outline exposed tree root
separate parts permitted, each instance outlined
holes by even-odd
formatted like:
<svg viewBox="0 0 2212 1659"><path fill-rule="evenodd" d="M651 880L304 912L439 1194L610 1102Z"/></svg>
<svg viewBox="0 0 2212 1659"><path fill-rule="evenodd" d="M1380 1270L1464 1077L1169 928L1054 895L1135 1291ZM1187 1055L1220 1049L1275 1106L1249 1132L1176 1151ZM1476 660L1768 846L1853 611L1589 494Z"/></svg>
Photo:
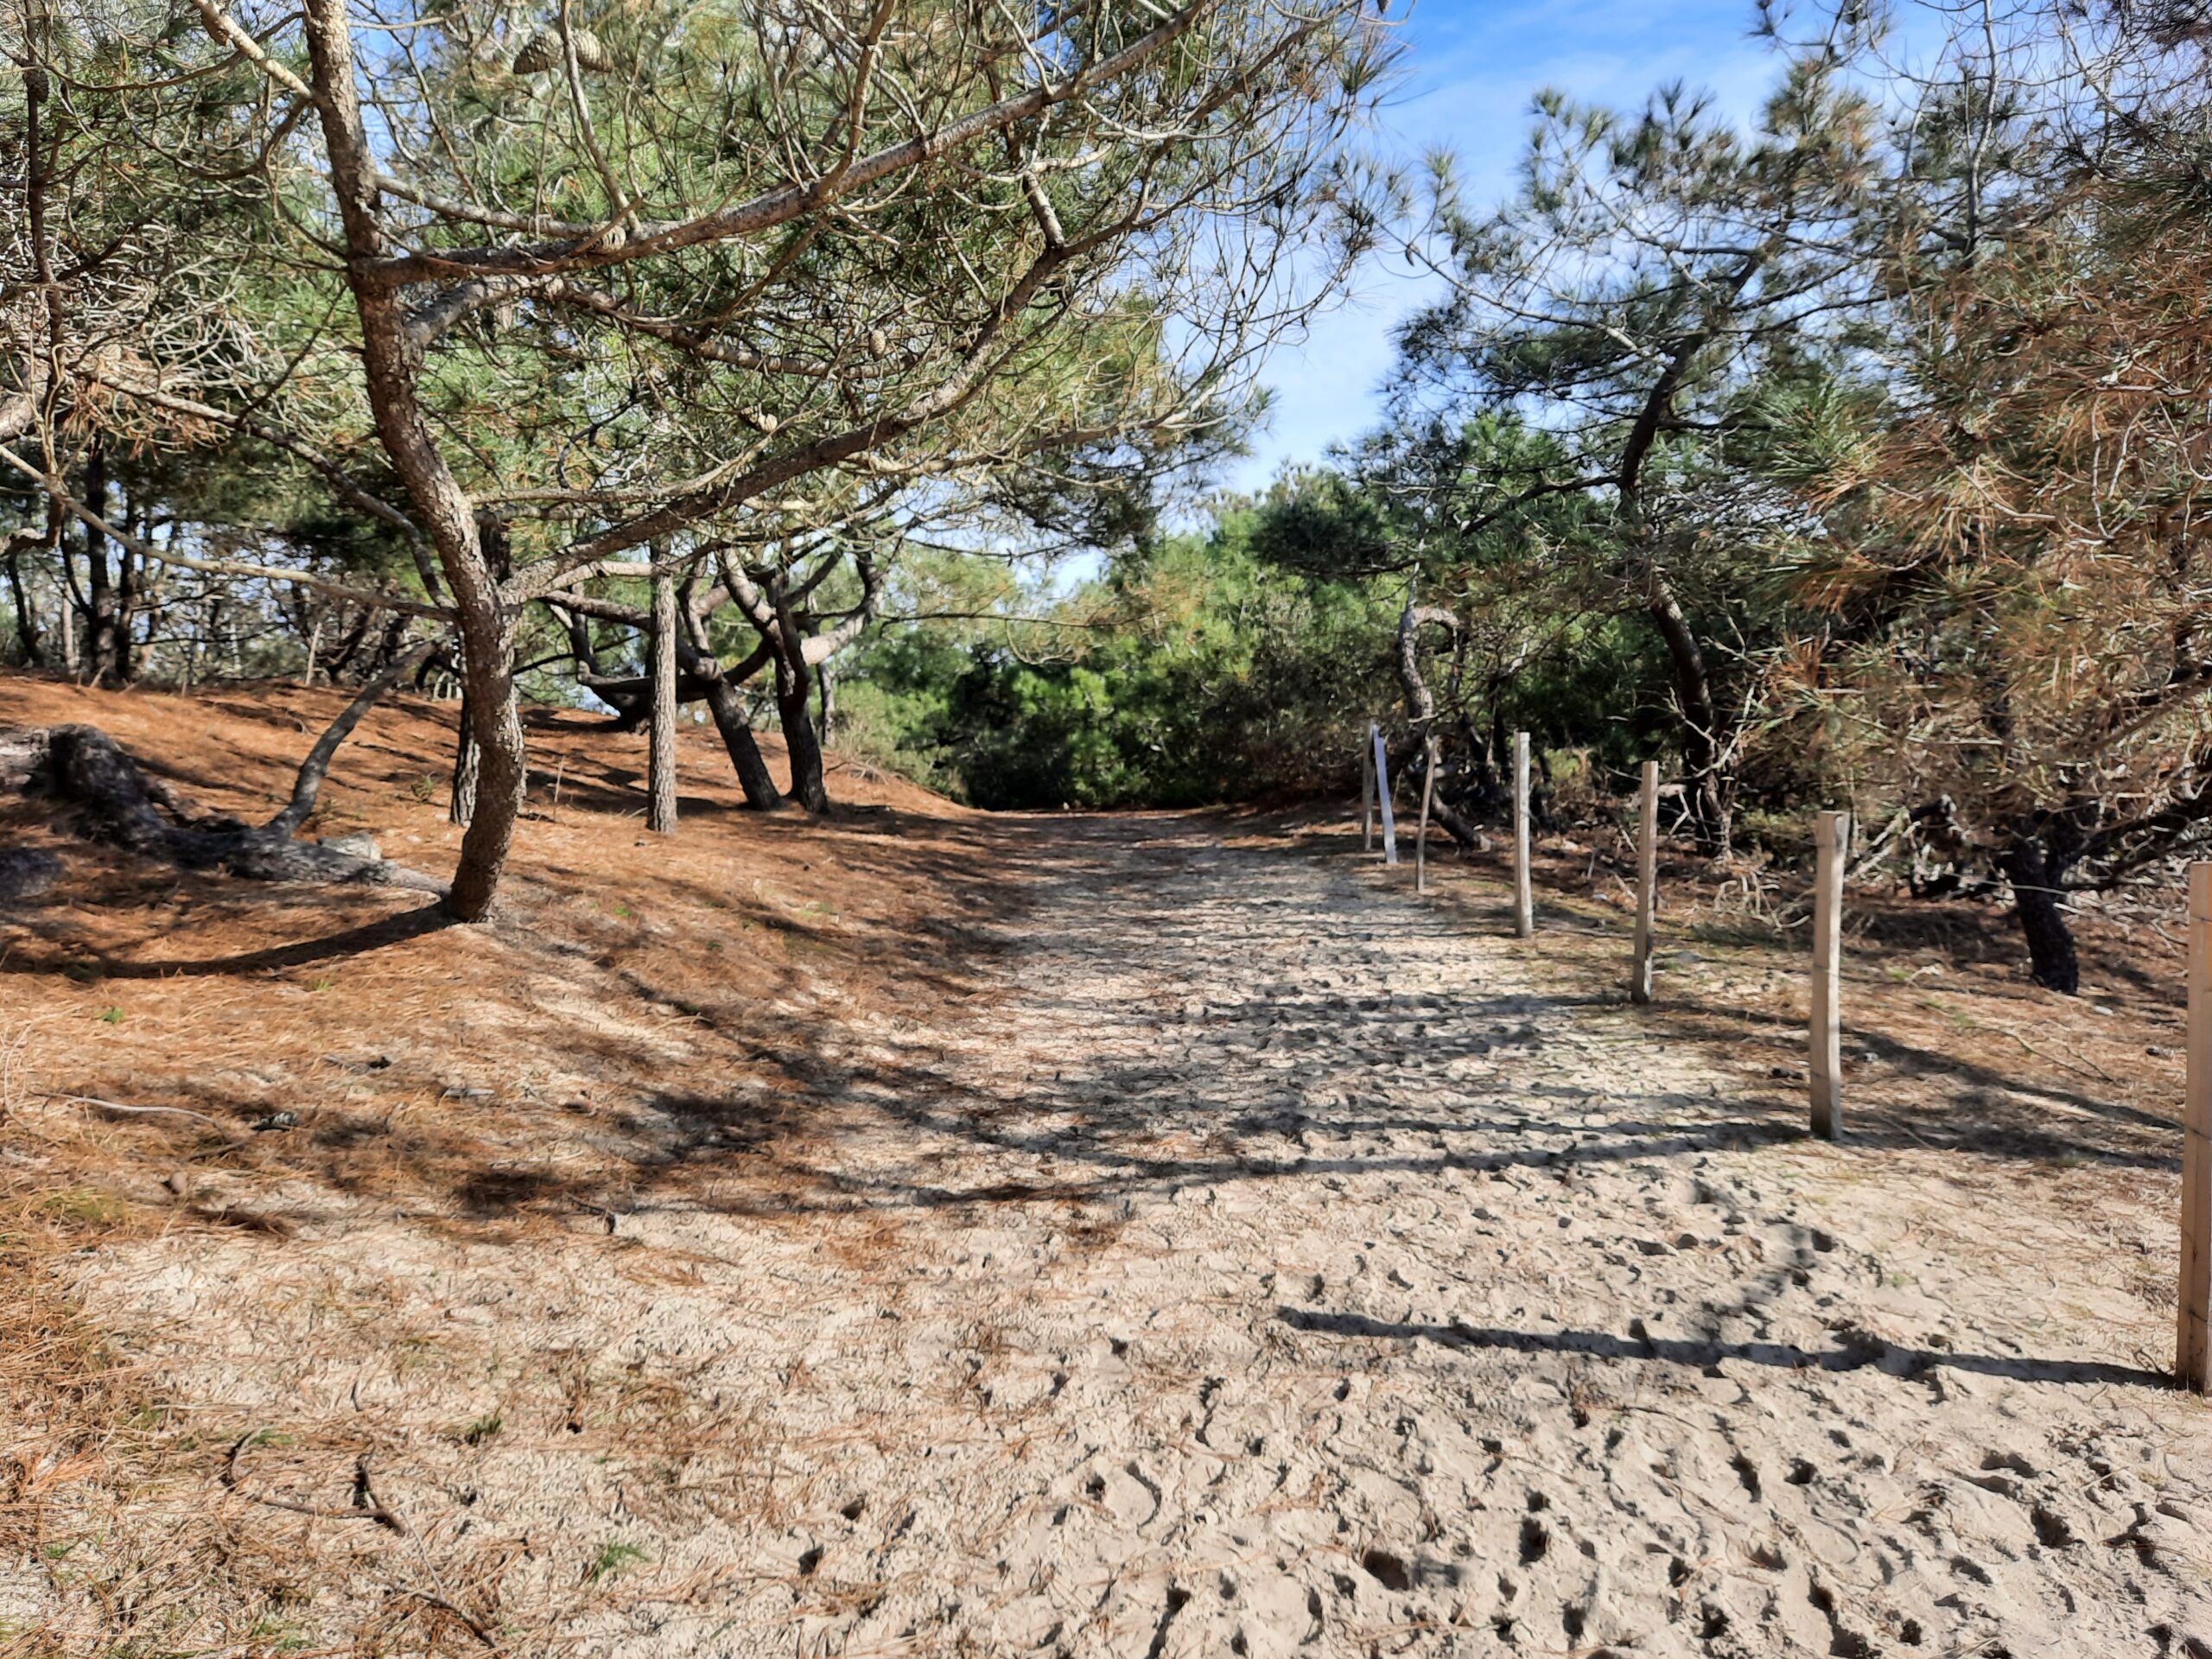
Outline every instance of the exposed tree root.
<svg viewBox="0 0 2212 1659"><path fill-rule="evenodd" d="M78 809L74 827L78 834L194 870L219 870L244 880L383 886L444 893L442 882L382 859L294 839L294 831L311 815L323 777L335 751L368 709L415 659L411 654L365 688L320 739L299 769L290 800L267 824L258 826L207 811L166 784L153 779L108 734L91 725L72 724L0 734L0 772Z"/></svg>

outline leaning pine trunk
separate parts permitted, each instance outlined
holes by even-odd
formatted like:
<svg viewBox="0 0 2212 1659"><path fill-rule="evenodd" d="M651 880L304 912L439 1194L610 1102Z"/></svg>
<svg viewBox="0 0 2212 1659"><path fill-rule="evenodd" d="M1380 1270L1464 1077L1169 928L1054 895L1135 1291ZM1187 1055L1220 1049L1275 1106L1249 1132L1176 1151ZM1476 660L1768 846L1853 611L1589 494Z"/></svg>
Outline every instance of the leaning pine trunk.
<svg viewBox="0 0 2212 1659"><path fill-rule="evenodd" d="M649 745L647 830L664 835L675 834L677 817L676 773L677 678L677 601L672 575L663 571L654 575L651 652L652 705Z"/></svg>
<svg viewBox="0 0 2212 1659"><path fill-rule="evenodd" d="M775 785L750 727L742 695L737 686L718 676L707 683L707 702L749 806L757 810L772 810L782 804L782 797Z"/></svg>
<svg viewBox="0 0 2212 1659"><path fill-rule="evenodd" d="M485 550L470 501L441 454L418 395L420 364L400 290L378 277L373 266L390 250L378 219L376 159L360 105L353 44L345 0L306 0L304 31L315 105L346 245L347 277L361 325L359 346L367 399L383 446L404 484L444 568L460 633L467 721L479 753L475 803L446 903L450 912L466 922L490 914L524 798L526 755L513 676L514 615Z"/></svg>
<svg viewBox="0 0 2212 1659"><path fill-rule="evenodd" d="M828 810L823 751L809 706L811 677L797 641L792 642L790 662L779 652L776 663L776 691L779 717L789 755L791 796L808 812L819 814Z"/></svg>

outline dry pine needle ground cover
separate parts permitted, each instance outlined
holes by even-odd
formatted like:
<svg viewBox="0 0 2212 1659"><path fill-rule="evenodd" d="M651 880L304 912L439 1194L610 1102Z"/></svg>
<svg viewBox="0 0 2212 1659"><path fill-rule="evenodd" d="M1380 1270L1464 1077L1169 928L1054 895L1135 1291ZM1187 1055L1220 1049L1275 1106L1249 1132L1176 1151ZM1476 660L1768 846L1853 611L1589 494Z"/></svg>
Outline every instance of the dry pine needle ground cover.
<svg viewBox="0 0 2212 1659"><path fill-rule="evenodd" d="M60 836L38 802L0 801L0 837L60 855L64 880L0 918L0 1652L2203 1653L2203 1408L2169 1390L2180 1052L2178 950L2150 929L2089 921L2082 999L2032 988L1998 917L1861 899L1847 970L1847 1145L1804 1140L1802 947L1684 865L1669 872L1656 1005L1627 1008L1621 849L1588 838L1547 843L1536 941L1510 941L1494 864L1439 858L1433 895L1355 856L1342 822L1248 817L986 818L844 766L832 820L747 816L709 734L684 736L684 825L672 843L642 831L642 741L563 714L534 727L532 800L502 922L442 928L410 893L257 887L147 866ZM90 720L207 805L264 815L339 696L286 688L118 696L20 679L0 684L0 727ZM442 874L455 845L442 805L453 709L397 699L340 753L314 833L374 832L389 857Z"/></svg>

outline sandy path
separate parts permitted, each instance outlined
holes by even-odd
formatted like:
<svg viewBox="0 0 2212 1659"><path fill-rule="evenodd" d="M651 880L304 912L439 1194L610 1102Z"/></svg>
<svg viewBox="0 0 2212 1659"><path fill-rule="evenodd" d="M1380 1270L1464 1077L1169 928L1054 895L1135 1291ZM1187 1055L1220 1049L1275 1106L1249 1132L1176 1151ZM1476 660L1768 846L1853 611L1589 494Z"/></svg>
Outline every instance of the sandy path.
<svg viewBox="0 0 2212 1659"><path fill-rule="evenodd" d="M424 1218L358 1212L291 1243L184 1236L98 1266L94 1310L225 1421L309 1422L279 1472L374 1441L378 1495L414 1522L409 1538L318 1522L354 1552L352 1589L327 1594L311 1624L435 1629L418 1586L514 1631L517 1649L630 1654L2207 1654L2212 1631L2206 1414L2133 1367L2161 1328L2099 1323L2120 1256L2171 1247L2161 1211L2118 1215L2098 1241L1998 1186L1986 1217L1962 1220L1935 1163L1805 1142L1795 1099L1747 1100L1618 1004L1547 995L1524 946L1478 934L1350 861L1227 842L1200 820L1069 821L1059 852L1030 851L1036 906L1005 924L1004 995L964 1019L868 1021L810 1061L827 1130L798 1148L728 1134L701 1154L696 1109L663 1115L664 1156L781 1158L798 1203L774 1217L707 1185L522 1247L457 1239Z"/></svg>

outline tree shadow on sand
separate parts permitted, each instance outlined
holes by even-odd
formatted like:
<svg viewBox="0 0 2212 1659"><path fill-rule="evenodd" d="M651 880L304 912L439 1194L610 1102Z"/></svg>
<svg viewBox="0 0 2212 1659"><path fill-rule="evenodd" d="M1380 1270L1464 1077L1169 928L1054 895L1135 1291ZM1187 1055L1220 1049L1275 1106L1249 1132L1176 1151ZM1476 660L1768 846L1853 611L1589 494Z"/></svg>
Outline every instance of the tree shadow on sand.
<svg viewBox="0 0 2212 1659"><path fill-rule="evenodd" d="M1545 1333L1497 1327L1382 1320L1352 1313L1314 1312L1281 1306L1276 1316L1286 1326L1306 1332L1353 1338L1428 1342L1452 1349L1576 1355L1624 1361L1655 1361L1710 1370L1725 1361L1740 1361L1783 1370L1847 1372L1872 1368L1893 1376L1911 1380L1939 1368L2024 1382L2076 1385L2173 1386L2173 1379L2163 1372L2100 1362L2055 1360L1900 1346L1863 1333L1833 1348L1812 1351L1785 1344L1622 1337L1603 1332L1570 1330Z"/></svg>

